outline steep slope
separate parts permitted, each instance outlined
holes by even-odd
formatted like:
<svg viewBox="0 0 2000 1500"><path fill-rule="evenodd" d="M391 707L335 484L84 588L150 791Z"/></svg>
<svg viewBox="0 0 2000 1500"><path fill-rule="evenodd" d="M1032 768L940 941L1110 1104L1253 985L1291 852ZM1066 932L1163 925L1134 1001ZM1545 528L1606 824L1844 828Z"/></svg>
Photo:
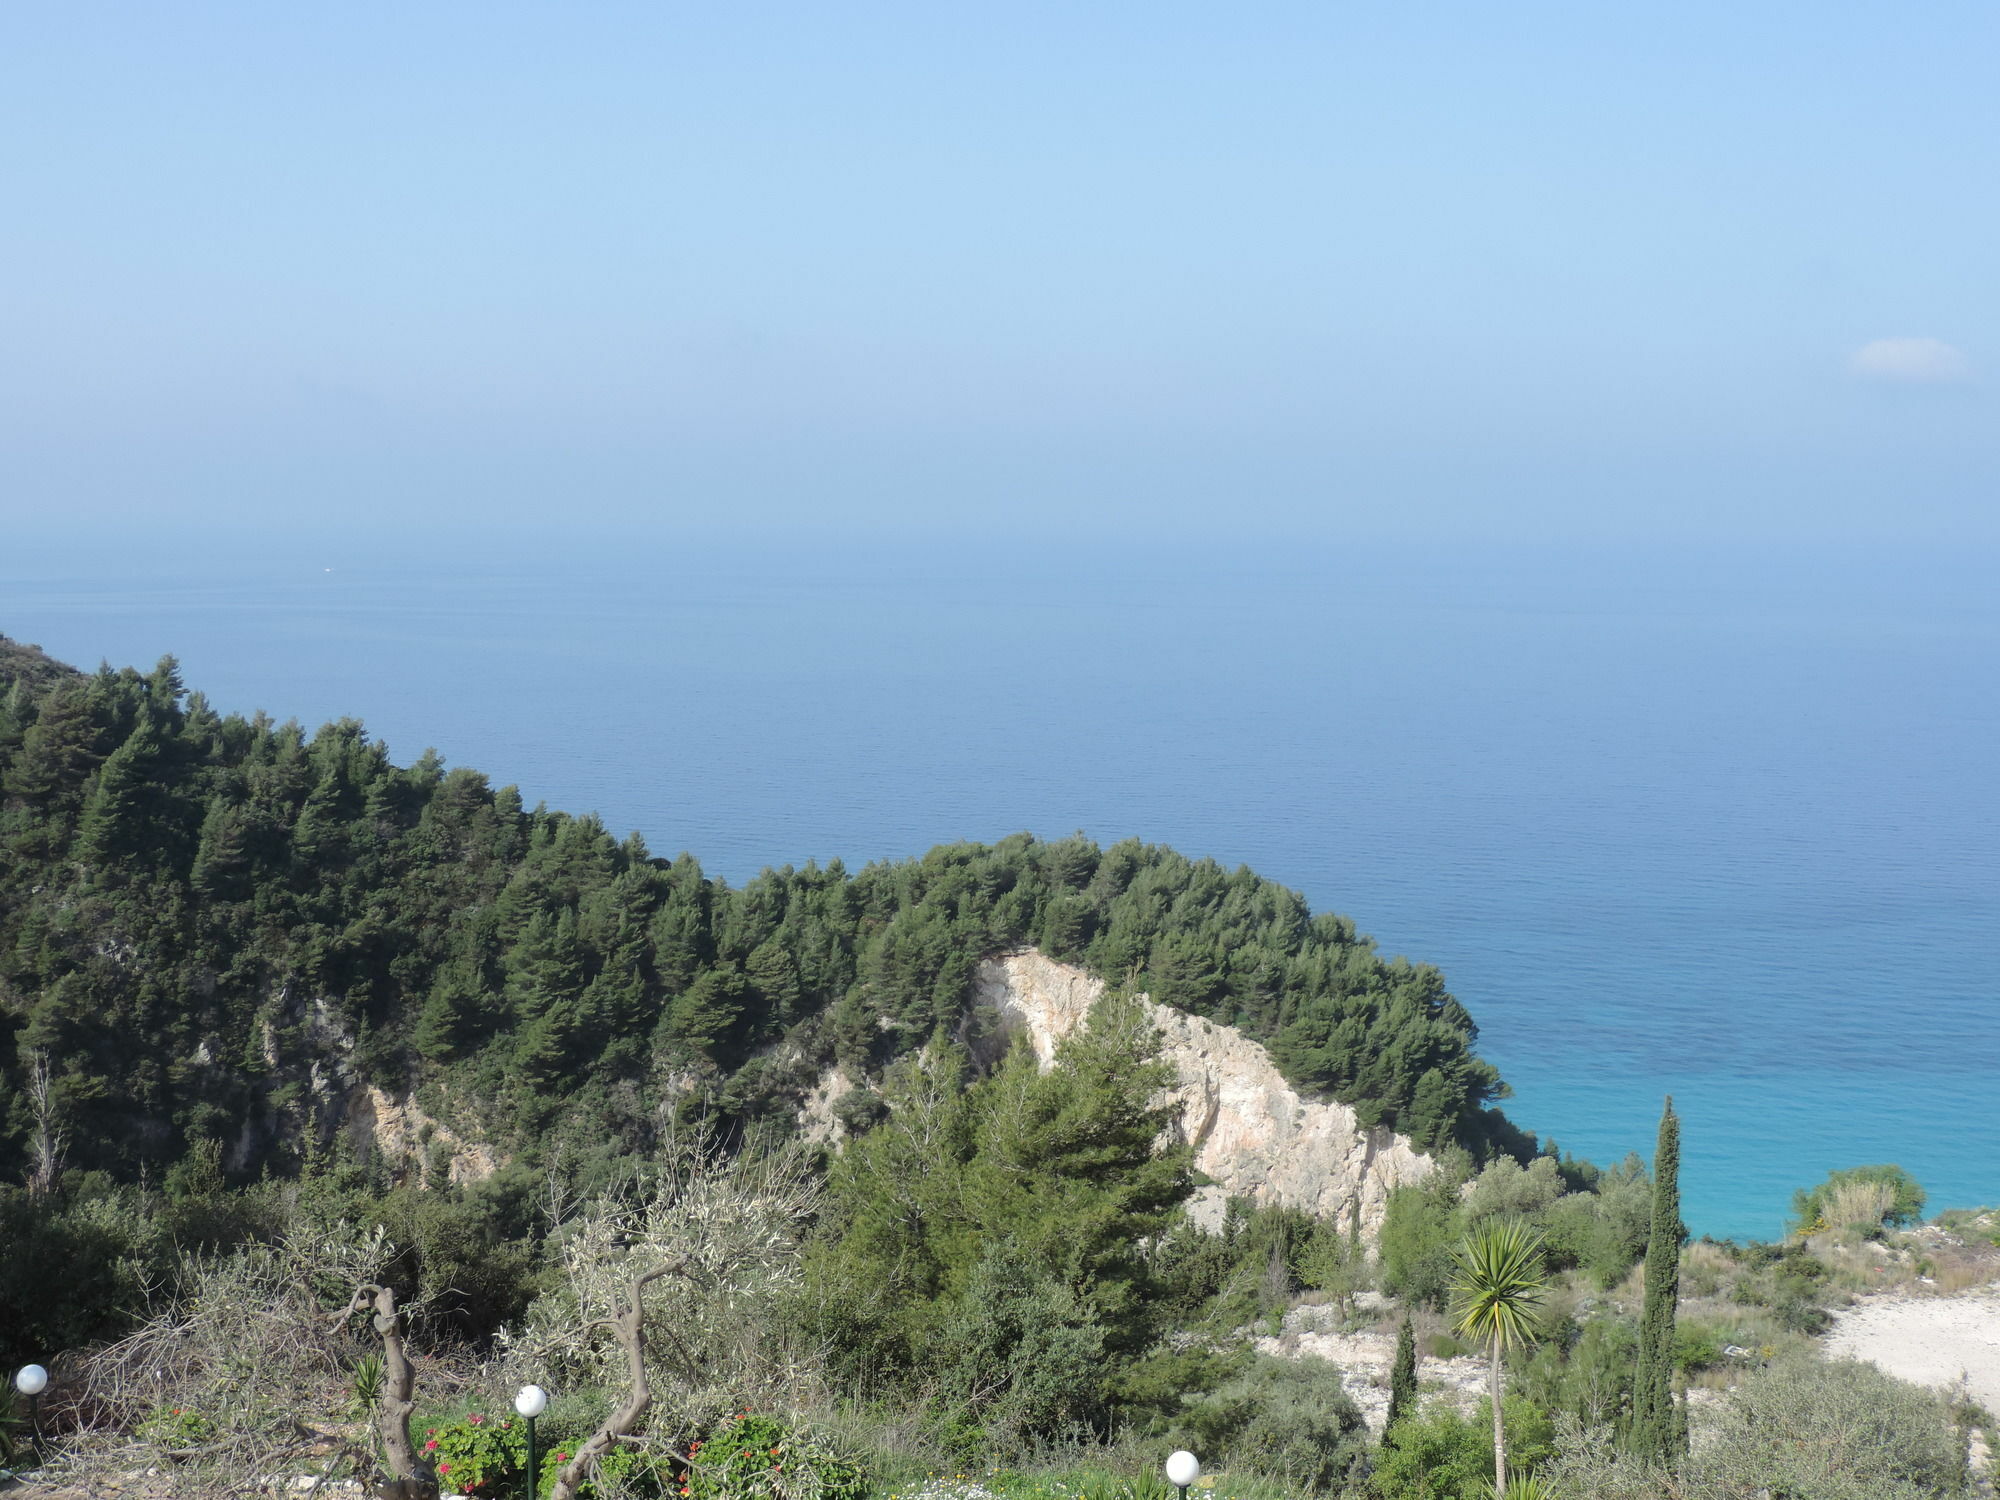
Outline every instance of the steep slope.
<svg viewBox="0 0 2000 1500"><path fill-rule="evenodd" d="M1299 1100L1339 1100L1361 1133L1391 1127L1422 1148L1519 1149L1521 1137L1490 1104L1506 1090L1475 1050L1477 1029L1432 967L1384 958L1352 925L1259 875L1142 844L1014 837L851 872L837 861L766 871L740 889L706 875L693 858L655 859L636 835L617 840L597 819L523 807L517 792L429 753L402 767L352 719L317 730L219 712L183 686L175 663L82 674L8 642L0 652L0 1099L0 1176L17 1177L35 1124L19 1104L28 1072L42 1068L71 1164L132 1176L163 1170L201 1141L219 1142L229 1172L284 1170L341 1131L402 1159L422 1144L428 1171L462 1175L481 1166L451 1143L485 1142L497 1155L536 1154L560 1131L584 1154L642 1156L677 1117L702 1112L752 1136L786 1131L830 1062L861 1079L959 1023L983 960L1028 947L1258 1042Z"/></svg>
<svg viewBox="0 0 2000 1500"><path fill-rule="evenodd" d="M1281 1076L1265 1048L1236 1029L1147 1001L1147 1008L1162 1037L1164 1058L1177 1070L1181 1135L1195 1148L1194 1168L1209 1180L1189 1205L1192 1218L1211 1227L1220 1223L1226 1199L1237 1197L1298 1208L1344 1225L1357 1202L1364 1234L1372 1240L1379 1231L1391 1189L1424 1179L1434 1168L1434 1160L1385 1126L1365 1127L1348 1104L1305 1098ZM1101 979L1026 949L982 962L974 978L975 1004L999 1019L998 1037L1016 1045L1030 1045L1046 1064L1061 1039L1084 1021L1105 987Z"/></svg>

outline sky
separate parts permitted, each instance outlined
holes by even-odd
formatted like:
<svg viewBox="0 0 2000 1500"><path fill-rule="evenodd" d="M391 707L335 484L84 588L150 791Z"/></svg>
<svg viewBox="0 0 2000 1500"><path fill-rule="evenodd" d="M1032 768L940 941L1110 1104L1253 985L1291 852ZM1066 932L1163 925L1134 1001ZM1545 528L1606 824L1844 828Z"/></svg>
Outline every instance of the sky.
<svg viewBox="0 0 2000 1500"><path fill-rule="evenodd" d="M1372 538L1815 539L1988 545L2000 539L2000 8L1979 3L1556 3L982 4L223 5L13 5L0 20L0 526L72 539L152 528L703 528L807 534L981 530L1041 537L1228 533Z"/></svg>

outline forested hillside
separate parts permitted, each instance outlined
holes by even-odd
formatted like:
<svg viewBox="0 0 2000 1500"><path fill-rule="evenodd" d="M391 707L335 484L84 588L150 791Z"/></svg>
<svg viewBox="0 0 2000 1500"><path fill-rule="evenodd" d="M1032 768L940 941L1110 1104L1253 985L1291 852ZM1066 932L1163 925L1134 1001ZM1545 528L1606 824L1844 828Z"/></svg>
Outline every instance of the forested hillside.
<svg viewBox="0 0 2000 1500"><path fill-rule="evenodd" d="M6 1072L0 1175L18 1182L59 1136L70 1164L131 1176L164 1168L207 1140L233 1176L287 1169L328 1132L357 1080L402 1094L510 1149L530 1143L560 1115L612 1154L639 1153L677 1117L696 1112L756 1135L789 1131L799 1100L832 1060L868 1075L963 1019L979 958L1024 943L1264 1040L1293 1082L1335 1096L1425 1146L1521 1144L1490 1104L1505 1089L1473 1049L1477 1029L1432 968L1382 958L1345 918L1310 912L1298 894L1251 874L1131 841L1103 850L1082 837L942 846L919 859L849 871L838 861L767 871L739 889L705 875L693 857L654 858L637 835L616 839L596 818L523 807L517 792L429 754L401 767L351 719L316 730L220 712L182 686L175 664L81 674L0 637L0 1068Z"/></svg>
<svg viewBox="0 0 2000 1500"><path fill-rule="evenodd" d="M1383 960L1346 922L1255 876L1145 845L1011 839L848 872L839 863L767 872L738 890L582 818L546 811L430 755L400 767L351 720L316 731L216 714L173 667L80 674L0 639L0 1368L48 1365L40 1407L0 1411L0 1459L149 1499L304 1492L345 1462L378 1495L538 1493L599 1499L1043 1500L1156 1495L1160 1455L1185 1446L1226 1474L1232 1500L1468 1500L1491 1495L1504 1463L1528 1494L1934 1500L1962 1492L1971 1411L1853 1366L1809 1362L1837 1274L1879 1286L1880 1246L1823 1261L1804 1244L1690 1252L1678 1325L1663 1265L1681 1273L1677 1117L1664 1114L1653 1176L1636 1156L1605 1173L1522 1138L1490 1105L1502 1089L1434 969ZM1372 1255L1358 1218L1235 1198L1212 1230L1188 1215L1195 1152L1169 1129L1174 1068L1138 989L1261 1037L1288 1076L1438 1150L1435 1173L1394 1193ZM1109 988L1043 1066L1030 1048L978 1049L971 979L980 958L1028 943L1097 972ZM411 1095L449 1129L498 1148L490 1171L451 1181L451 1143L419 1132L421 1171L340 1124ZM1466 1360L1482 1243L1520 1246L1513 1284L1536 1313L1523 1347ZM1802 1212L1869 1236L1922 1201L1865 1167L1801 1196ZM801 1103L835 1061L871 1085L841 1095L851 1138L837 1155L796 1138ZM553 1393L532 1460L504 1414L529 1381ZM1370 1350L1394 1338L1385 1409L1368 1425ZM1736 1385L1711 1408L1677 1395L1692 1380ZM1799 1453L1846 1453L1834 1488ZM1501 1410L1460 1401L1468 1376Z"/></svg>

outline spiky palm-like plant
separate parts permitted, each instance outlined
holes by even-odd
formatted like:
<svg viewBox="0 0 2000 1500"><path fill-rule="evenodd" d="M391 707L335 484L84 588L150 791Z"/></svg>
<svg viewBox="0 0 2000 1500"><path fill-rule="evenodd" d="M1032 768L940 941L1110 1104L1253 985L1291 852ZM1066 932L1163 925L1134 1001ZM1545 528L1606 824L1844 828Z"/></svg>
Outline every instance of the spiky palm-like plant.
<svg viewBox="0 0 2000 1500"><path fill-rule="evenodd" d="M1540 1237L1519 1222L1490 1223L1471 1232L1453 1253L1457 1268L1450 1287L1456 1329L1487 1347L1490 1361L1490 1390L1493 1413L1495 1460L1495 1494L1504 1494L1507 1488L1505 1441L1502 1414L1502 1357L1507 1349L1533 1341L1535 1316L1542 1305L1546 1284Z"/></svg>

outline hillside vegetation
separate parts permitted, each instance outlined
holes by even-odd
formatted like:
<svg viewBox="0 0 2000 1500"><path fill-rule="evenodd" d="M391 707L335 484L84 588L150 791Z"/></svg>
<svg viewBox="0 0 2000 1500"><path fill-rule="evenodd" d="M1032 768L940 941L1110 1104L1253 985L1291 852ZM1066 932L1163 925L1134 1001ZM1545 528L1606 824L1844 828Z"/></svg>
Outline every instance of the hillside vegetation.
<svg viewBox="0 0 2000 1500"><path fill-rule="evenodd" d="M1843 1287L1887 1262L1880 1235L1921 1211L1921 1190L1892 1166L1848 1169L1800 1197L1801 1226L1829 1245L1682 1247L1677 1116L1664 1112L1656 1155L1601 1171L1522 1136L1491 1105L1505 1091L1435 969L1384 959L1351 926L1263 879L1151 846L1017 837L848 872L839 862L766 872L740 888L438 761L399 766L351 720L317 730L217 714L174 669L80 673L0 639L0 1368L48 1363L49 1388L26 1413L0 1387L0 1463L134 1500L301 1492L343 1473L391 1500L528 1493L577 1500L1165 1500L1157 1465L1176 1446L1223 1470L1216 1500L1486 1500L1504 1467L1508 1493L1666 1500L1957 1496L1978 1409L1811 1355ZM1372 1251L1359 1219L1233 1198L1214 1232L1189 1217L1193 1152L1172 1128L1171 1068L1139 991L1259 1037L1289 1079L1434 1152L1435 1172L1395 1191ZM1043 1067L1028 1048L991 1049L970 983L980 959L1027 944L1096 972L1106 991ZM1481 1242L1519 1246L1520 1339L1468 1362ZM420 1161L388 1160L343 1120L414 1098ZM800 1106L836 1063L863 1085L841 1094L842 1150L801 1139ZM528 1381L553 1392L534 1459L509 1404ZM1386 1393L1362 1356L1396 1345ZM478 1172L452 1171L470 1141L487 1150Z"/></svg>
<svg viewBox="0 0 2000 1500"><path fill-rule="evenodd" d="M528 1148L556 1121L590 1120L587 1137L605 1151L641 1153L675 1111L782 1134L805 1091L831 1061L865 1075L961 1023L978 959L1023 943L1265 1040L1286 1076L1432 1148L1455 1141L1482 1155L1513 1134L1489 1105L1505 1089L1473 1049L1477 1029L1432 967L1385 959L1342 917L1312 914L1297 894L1258 876L1131 841L1104 850L1084 838L941 846L922 858L850 871L838 861L767 871L739 889L706 875L692 856L654 859L637 835L616 839L596 818L522 806L518 793L429 753L401 767L351 719L317 729L217 713L164 659L151 671L71 672L29 648L0 642L0 1064L12 1108L0 1129L0 1173L16 1177L33 1133L24 1082L44 1065L74 1166L161 1171L203 1140L218 1142L231 1177L292 1167L325 1137L355 1078L398 1096L422 1086L430 1103L506 1149Z"/></svg>

